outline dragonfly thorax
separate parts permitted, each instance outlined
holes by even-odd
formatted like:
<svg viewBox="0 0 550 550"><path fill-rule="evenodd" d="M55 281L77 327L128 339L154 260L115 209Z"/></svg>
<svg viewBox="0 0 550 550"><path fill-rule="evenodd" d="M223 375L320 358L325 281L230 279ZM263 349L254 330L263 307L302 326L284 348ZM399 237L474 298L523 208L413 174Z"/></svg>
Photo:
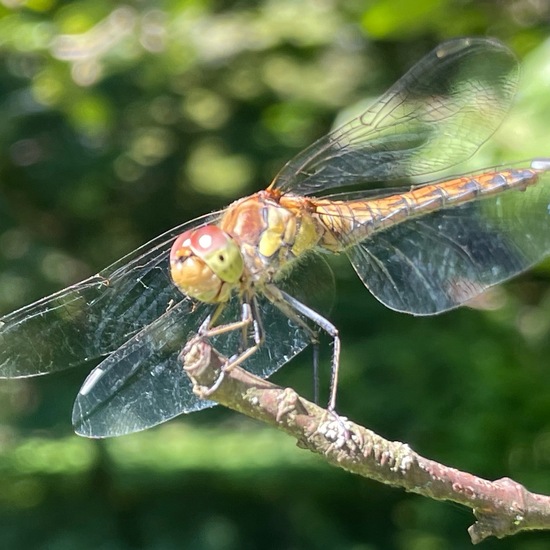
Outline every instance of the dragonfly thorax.
<svg viewBox="0 0 550 550"><path fill-rule="evenodd" d="M282 276L302 256L316 247L322 236L323 228L315 219L311 201L288 194L283 195L275 191L265 190L239 200L227 208L220 220L219 227L233 238L239 247L244 264L243 282L245 286L253 286L257 288Z"/></svg>
<svg viewBox="0 0 550 550"><path fill-rule="evenodd" d="M208 225L187 231L179 236L173 244L170 255L171 277L178 288L187 295L207 303L215 303L227 301L232 291L239 282L244 268L243 260L239 247L229 235L218 227L213 225Z"/></svg>

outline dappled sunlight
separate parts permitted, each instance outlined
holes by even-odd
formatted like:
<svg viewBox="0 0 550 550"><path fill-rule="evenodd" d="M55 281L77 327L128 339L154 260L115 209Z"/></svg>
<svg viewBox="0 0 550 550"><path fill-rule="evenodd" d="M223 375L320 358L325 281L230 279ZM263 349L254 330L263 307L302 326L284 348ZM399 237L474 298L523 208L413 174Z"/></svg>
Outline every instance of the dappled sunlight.
<svg viewBox="0 0 550 550"><path fill-rule="evenodd" d="M167 230L264 188L299 151L366 109L434 45L456 36L495 36L517 54L522 71L509 114L497 110L498 96L478 93L484 78L449 77L449 87L415 98L424 108L413 112L435 132L406 159L391 152L392 132L380 133L381 149L416 175L402 178L407 190L427 179L417 167L435 157L448 164L445 146L460 128L463 140L479 138L489 112L504 122L473 157L429 179L550 155L550 6L542 1L476 2L383 0L339 3L331 0L270 0L224 4L198 0L162 2L0 0L0 309L3 314L86 278ZM71 435L70 407L94 361L38 380L3 381L0 393L0 547L58 550L69 548L190 548L198 550L320 548L422 550L466 547L464 510L431 502L348 475L299 448L289 437L223 410L187 415L144 432L106 440L90 440ZM339 329L343 344L337 411L429 456L491 479L512 476L534 491L550 491L550 263L546 260L511 283L489 289L462 308L434 317L403 315L387 309L367 292L342 254L333 260L337 300L328 317ZM53 325L36 316L36 330L16 343L11 356L32 356L36 362L61 350L64 337L93 355L98 349L86 342L87 311L99 294L83 292L74 303L63 303L54 320L78 322L54 341L48 338ZM167 257L152 268L150 279L128 275L132 299L109 293L116 315L98 330L112 345L136 330L124 321L123 309L166 292L156 317L176 310L175 288L158 282L168 280ZM521 249L529 246L527 234L544 239L545 211L529 217L529 205L547 203L529 187L517 195L524 225L496 228L503 240L516 236ZM500 220L500 205L477 212L468 228L448 218L430 226L435 240L415 241L413 230L403 238L408 251L422 257L436 247L438 233L449 223L460 237L470 236L487 221ZM278 372L274 381L311 394L311 353ZM548 537L531 535L497 543L499 550L546 548ZM321 406L327 401L331 344L321 336ZM154 334L155 343L168 339L198 318L196 309L182 310L172 329ZM456 301L475 286L459 268L447 292ZM310 296L320 289L315 265L306 263L301 281ZM445 123L451 98L468 124ZM342 144L334 137L320 145L338 156ZM397 118L416 105L413 100L391 112ZM304 178L319 175L313 162L304 168ZM461 100L475 107L475 115L460 111ZM377 296L387 297L388 285L379 284ZM158 382L157 364L151 364L150 379ZM163 396L173 396L174 384L165 384ZM436 260L424 272L437 275ZM390 303L398 304L402 281ZM180 340L173 339L171 352L178 353ZM487 240L496 245L498 239L487 229ZM95 282L111 289L111 278Z"/></svg>
<svg viewBox="0 0 550 550"><path fill-rule="evenodd" d="M147 470L174 474L178 471L197 470L224 472L230 471L255 473L283 467L292 468L316 468L319 463L314 457L300 451L293 442L280 433L250 427L245 420L239 429L205 426L199 427L187 425L183 422L176 422L142 433L106 441L105 445L111 459L117 468L128 470Z"/></svg>
<svg viewBox="0 0 550 550"><path fill-rule="evenodd" d="M205 140L198 143L190 153L185 178L181 183L185 186L191 185L195 190L203 193L229 197L238 195L249 185L252 179L252 166L249 160L244 156L227 154L222 144L216 140Z"/></svg>
<svg viewBox="0 0 550 550"><path fill-rule="evenodd" d="M43 473L47 474L72 473L78 473L88 469L94 460L93 449L93 442L72 438L68 438L61 442L54 440L44 440L31 438L23 443L2 459L11 459L17 471L21 474L32 474Z"/></svg>

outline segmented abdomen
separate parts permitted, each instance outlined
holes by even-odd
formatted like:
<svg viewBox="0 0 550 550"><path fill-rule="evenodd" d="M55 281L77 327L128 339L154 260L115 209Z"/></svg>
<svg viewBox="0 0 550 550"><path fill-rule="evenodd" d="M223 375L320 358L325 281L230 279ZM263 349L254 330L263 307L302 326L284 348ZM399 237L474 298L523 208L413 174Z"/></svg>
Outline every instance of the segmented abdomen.
<svg viewBox="0 0 550 550"><path fill-rule="evenodd" d="M523 190L528 186L536 184L540 173L545 170L533 168L523 168L489 172L474 176L466 176L439 183L414 188L406 192L375 199L362 199L347 201L332 201L328 199L310 199L315 209L314 218L324 230L318 245L331 251L340 251L362 241L374 232L379 231L413 217L417 217L437 210L449 208L480 198L498 194L511 189Z"/></svg>

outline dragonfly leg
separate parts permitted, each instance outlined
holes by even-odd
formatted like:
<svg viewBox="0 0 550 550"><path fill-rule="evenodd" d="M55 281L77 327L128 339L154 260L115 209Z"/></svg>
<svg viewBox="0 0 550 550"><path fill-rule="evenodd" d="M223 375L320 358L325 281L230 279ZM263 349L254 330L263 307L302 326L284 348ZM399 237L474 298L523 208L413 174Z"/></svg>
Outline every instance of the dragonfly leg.
<svg viewBox="0 0 550 550"><path fill-rule="evenodd" d="M247 342L247 329L252 324L254 333L253 339L255 343L260 344L263 340L263 332L261 326L259 315L252 313L252 308L248 302L243 302L242 307L241 320L217 326L213 326L216 318L218 317L218 310L215 311L213 315L209 315L203 322L200 327L198 333L200 337L208 338L235 331L241 329L243 332L243 348L246 348Z"/></svg>
<svg viewBox="0 0 550 550"><path fill-rule="evenodd" d="M314 397L314 401L317 405L319 402L319 343L318 332L310 327L297 313L294 307L285 302L283 297L279 296L280 290L276 287L273 286L265 292L266 297L274 304L290 319L302 328L308 333L313 350L313 371L314 385L313 389Z"/></svg>
<svg viewBox="0 0 550 550"><path fill-rule="evenodd" d="M220 303L216 308L213 313L209 314L204 320L200 326L198 330L198 335L205 338L220 333L214 333L214 325L225 308L227 303ZM215 327L216 328L224 328L230 325L220 325L220 327ZM230 331L231 327L227 330Z"/></svg>
<svg viewBox="0 0 550 550"><path fill-rule="evenodd" d="M314 403L319 405L319 398L320 394L319 387L319 343L317 340L312 342L313 352L313 367L314 385L313 389Z"/></svg>
<svg viewBox="0 0 550 550"><path fill-rule="evenodd" d="M330 386L329 401L327 407L327 413L332 420L319 424L319 432L332 441L338 449L349 443L353 437L349 429L349 423L345 417L340 417L335 410L341 345L338 329L325 318L277 287L270 285L265 293L268 298L288 316L303 326L305 325L308 331L316 337L316 332L308 326L297 314L301 314L310 320L332 337L333 341L333 351ZM319 354L314 350L314 357Z"/></svg>
<svg viewBox="0 0 550 550"><path fill-rule="evenodd" d="M254 298L249 302L243 302L242 307L242 320L231 324L233 330L241 328L243 331L243 350L231 357L226 365L222 368L226 372L241 364L258 350L264 340L264 336L263 327L261 323L261 318L259 314L256 300ZM252 337L253 345L248 346L247 338L248 340L247 330L250 325L252 325Z"/></svg>
<svg viewBox="0 0 550 550"><path fill-rule="evenodd" d="M314 372L318 373L318 334L297 315L298 313L309 319L320 328L326 332L333 340L333 350L329 399L327 408L330 412L335 411L337 386L338 380L339 363L341 344L338 329L325 318L307 306L283 291L272 285L267 285L265 294L274 304L293 320L308 331L311 337L314 348ZM318 389L314 392L317 393Z"/></svg>
<svg viewBox="0 0 550 550"><path fill-rule="evenodd" d="M230 357L222 369L218 378L214 383L204 394L206 396L214 392L220 385L224 378L226 373L241 364L258 350L264 341L264 334L256 300L253 296L250 302L243 300L241 316L241 320L216 327L205 327L201 336L206 338L226 333L237 330L242 330L242 348L240 352ZM248 346L248 329L252 325L252 345ZM213 318L217 318L217 309L214 313ZM206 324L204 322L200 329Z"/></svg>

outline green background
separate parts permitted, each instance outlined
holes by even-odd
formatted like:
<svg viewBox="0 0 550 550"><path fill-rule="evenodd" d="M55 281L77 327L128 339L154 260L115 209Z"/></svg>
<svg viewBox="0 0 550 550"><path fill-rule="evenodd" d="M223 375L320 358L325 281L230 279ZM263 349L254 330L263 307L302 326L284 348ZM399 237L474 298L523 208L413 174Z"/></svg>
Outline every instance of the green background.
<svg viewBox="0 0 550 550"><path fill-rule="evenodd" d="M454 35L496 36L513 48L524 65L515 108L489 144L467 165L470 169L550 154L550 7L546 2L433 0L216 2L167 0L120 3L109 1L3 0L0 5L0 311L4 313L88 276L167 229L266 186L284 162L328 130L339 111L359 100L376 97L436 44ZM470 548L466 527L474 520L468 509L431 501L348 474L297 448L290 438L221 408L182 418L143 433L105 441L84 440L71 433L71 404L87 371L74 370L39 379L0 382L0 548L13 549L272 549L429 550ZM338 294L331 318L341 332L343 344L339 412L391 439L404 441L425 456L490 479L510 476L535 492L550 493L550 265L549 261L485 297L477 309L462 309L433 318L414 318L387 310L366 291L344 259L334 261ZM273 378L311 395L311 356L305 353ZM488 541L482 548L534 550L550 548L550 533Z"/></svg>

